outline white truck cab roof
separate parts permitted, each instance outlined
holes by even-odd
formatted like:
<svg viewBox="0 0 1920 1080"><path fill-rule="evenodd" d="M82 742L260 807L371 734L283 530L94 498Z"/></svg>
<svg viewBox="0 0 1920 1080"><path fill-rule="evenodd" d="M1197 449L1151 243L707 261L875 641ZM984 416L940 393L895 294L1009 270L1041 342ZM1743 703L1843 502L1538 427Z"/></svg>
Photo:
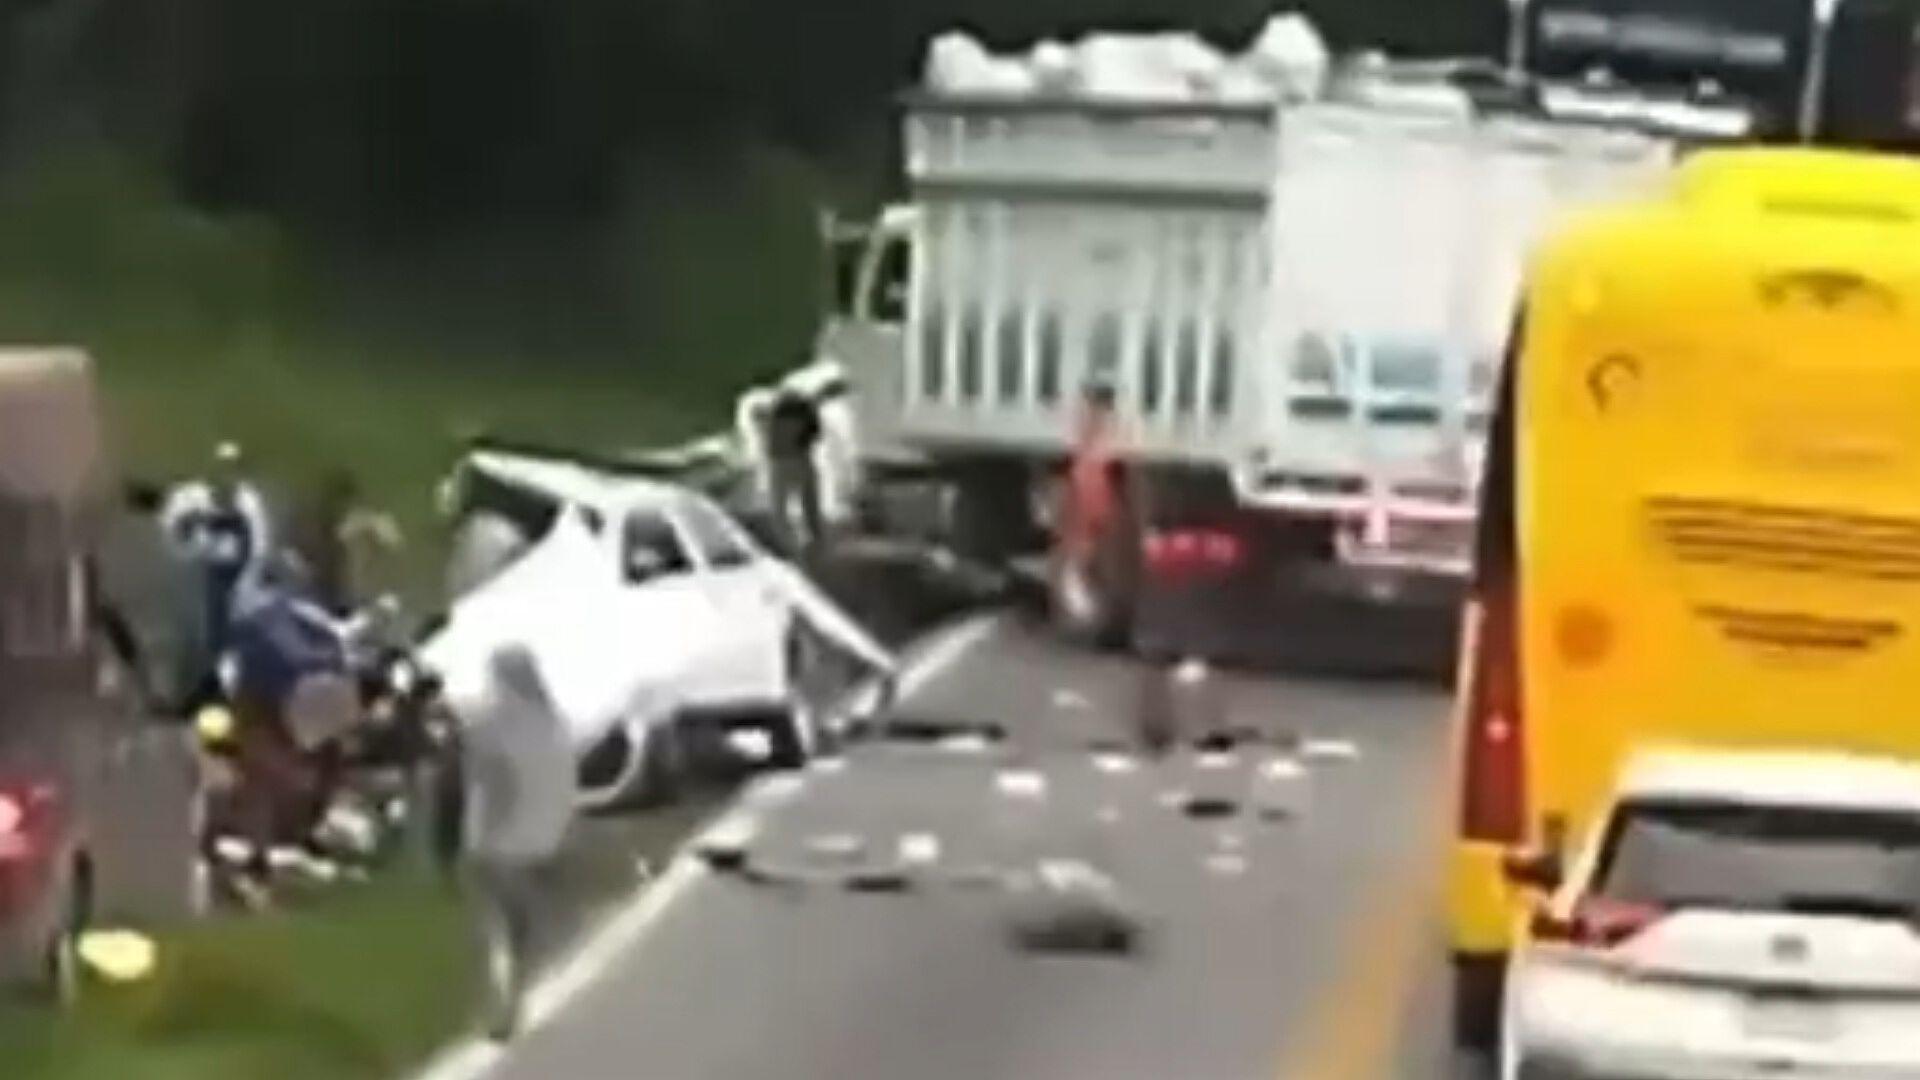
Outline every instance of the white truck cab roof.
<svg viewBox="0 0 1920 1080"><path fill-rule="evenodd" d="M1675 748L1649 752L1631 760L1617 791L1621 801L1700 801L1865 810L1893 810L1920 813L1920 762L1818 749L1719 751Z"/></svg>

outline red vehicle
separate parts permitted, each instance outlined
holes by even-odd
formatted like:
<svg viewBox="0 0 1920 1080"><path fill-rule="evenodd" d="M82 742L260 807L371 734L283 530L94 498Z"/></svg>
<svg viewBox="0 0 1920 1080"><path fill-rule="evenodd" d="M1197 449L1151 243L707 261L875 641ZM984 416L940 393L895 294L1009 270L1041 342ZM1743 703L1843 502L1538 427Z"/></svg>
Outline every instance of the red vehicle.
<svg viewBox="0 0 1920 1080"><path fill-rule="evenodd" d="M77 947L80 933L95 916L140 923L185 916L194 907L196 875L192 822L198 784L191 744L184 728L149 721L125 635L105 633L94 542L110 518L97 494L100 469L91 369L84 355L68 350L0 350L0 983L26 982L62 1000L78 990Z"/></svg>

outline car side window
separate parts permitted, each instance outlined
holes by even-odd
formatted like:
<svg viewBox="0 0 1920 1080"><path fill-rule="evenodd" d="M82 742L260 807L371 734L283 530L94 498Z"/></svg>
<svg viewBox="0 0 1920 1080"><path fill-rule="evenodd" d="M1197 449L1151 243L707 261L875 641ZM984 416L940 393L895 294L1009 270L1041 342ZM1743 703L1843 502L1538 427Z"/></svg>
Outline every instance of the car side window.
<svg viewBox="0 0 1920 1080"><path fill-rule="evenodd" d="M629 515L624 525L621 540L622 577L626 584L637 585L689 571L691 564L683 545L668 519L660 513L651 511L638 511Z"/></svg>
<svg viewBox="0 0 1920 1080"><path fill-rule="evenodd" d="M693 541L704 554L708 565L715 569L729 569L747 565L753 561L755 554L721 511L699 499L690 499L683 506L684 522Z"/></svg>

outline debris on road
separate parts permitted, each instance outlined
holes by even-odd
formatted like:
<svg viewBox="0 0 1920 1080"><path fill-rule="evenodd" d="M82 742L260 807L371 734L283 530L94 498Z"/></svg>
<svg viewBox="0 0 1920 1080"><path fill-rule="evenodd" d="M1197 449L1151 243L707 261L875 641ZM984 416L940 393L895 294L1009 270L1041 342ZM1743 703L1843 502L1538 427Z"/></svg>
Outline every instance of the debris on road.
<svg viewBox="0 0 1920 1080"><path fill-rule="evenodd" d="M1307 772L1297 759L1287 756L1277 756L1268 760L1260 769L1260 778L1269 781L1281 782L1300 780L1306 778Z"/></svg>
<svg viewBox="0 0 1920 1080"><path fill-rule="evenodd" d="M1138 769L1138 760L1132 756L1122 753L1105 752L1094 754L1092 758L1095 768L1101 772L1115 775L1132 773Z"/></svg>
<svg viewBox="0 0 1920 1080"><path fill-rule="evenodd" d="M1053 708L1063 711L1083 711L1092 708L1092 702L1087 696L1075 690L1068 688L1061 688L1054 691L1051 698Z"/></svg>
<svg viewBox="0 0 1920 1080"><path fill-rule="evenodd" d="M1109 826L1116 825L1122 820L1123 816L1118 807L1112 805L1102 806L1096 815L1096 819L1100 824Z"/></svg>
<svg viewBox="0 0 1920 1080"><path fill-rule="evenodd" d="M845 757L836 755L815 758L809 765L813 772L824 774L832 774L844 771L848 765Z"/></svg>
<svg viewBox="0 0 1920 1080"><path fill-rule="evenodd" d="M1036 799L1043 798L1047 791L1047 779L1042 773L1032 770L1002 770L996 774L995 782L997 790L1004 796L1011 798Z"/></svg>
<svg viewBox="0 0 1920 1080"><path fill-rule="evenodd" d="M838 862L849 862L865 854L867 846L863 838L855 834L842 832L821 835L809 839L806 844L807 852L822 859Z"/></svg>
<svg viewBox="0 0 1920 1080"><path fill-rule="evenodd" d="M1216 771L1232 768L1238 761L1237 755L1227 752L1213 752L1199 754L1195 760L1197 767L1203 770Z"/></svg>
<svg viewBox="0 0 1920 1080"><path fill-rule="evenodd" d="M1248 868L1248 861L1245 856L1236 852L1216 852L1209 855L1205 861L1207 869L1218 876L1231 877L1244 875Z"/></svg>
<svg viewBox="0 0 1920 1080"><path fill-rule="evenodd" d="M1138 947L1144 935L1144 920L1110 876L1086 863L1076 860L1045 860L1038 866L1031 889L1017 899L1013 922L1016 941L1023 947L1034 951L1129 953Z"/></svg>
<svg viewBox="0 0 1920 1080"><path fill-rule="evenodd" d="M847 725L848 741L867 741L924 744L945 744L953 740L974 740L990 744L1004 743L1008 736L1005 727L998 723L897 717L882 719L863 718Z"/></svg>
<svg viewBox="0 0 1920 1080"><path fill-rule="evenodd" d="M896 867L863 869L849 874L842 880L846 889L853 892L880 893L895 893L908 891L912 886L912 879L903 869Z"/></svg>
<svg viewBox="0 0 1920 1080"><path fill-rule="evenodd" d="M1310 738L1303 741L1300 747L1300 755L1308 761L1321 761L1340 762L1357 760L1360 755L1357 745L1350 740L1336 739L1318 739Z"/></svg>
<svg viewBox="0 0 1920 1080"><path fill-rule="evenodd" d="M972 732L943 738L938 744L941 750L958 754L985 754L991 749L993 744L986 737Z"/></svg>
<svg viewBox="0 0 1920 1080"><path fill-rule="evenodd" d="M1181 805L1182 812L1189 818L1208 820L1235 816L1239 811L1239 803L1233 799L1217 795L1191 795Z"/></svg>
<svg viewBox="0 0 1920 1080"><path fill-rule="evenodd" d="M930 833L912 833L901 836L898 841L897 856L902 866L927 866L938 862L941 848L939 837Z"/></svg>

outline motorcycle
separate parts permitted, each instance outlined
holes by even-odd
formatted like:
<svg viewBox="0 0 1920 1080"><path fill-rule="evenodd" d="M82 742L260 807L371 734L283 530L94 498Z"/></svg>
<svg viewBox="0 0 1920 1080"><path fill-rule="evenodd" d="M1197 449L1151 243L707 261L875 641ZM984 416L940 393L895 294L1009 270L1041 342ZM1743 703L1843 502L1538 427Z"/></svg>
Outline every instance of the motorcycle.
<svg viewBox="0 0 1920 1080"><path fill-rule="evenodd" d="M336 661L302 673L268 717L243 696L241 658L236 654L222 659L219 698L202 707L195 721L205 775L201 846L214 896L254 907L270 902L273 883L290 873L315 884L365 876L414 834L424 850L440 799L435 795L452 743L452 719L440 705L439 683L418 662L400 629L397 604L384 597L346 619L314 624L337 637Z"/></svg>

